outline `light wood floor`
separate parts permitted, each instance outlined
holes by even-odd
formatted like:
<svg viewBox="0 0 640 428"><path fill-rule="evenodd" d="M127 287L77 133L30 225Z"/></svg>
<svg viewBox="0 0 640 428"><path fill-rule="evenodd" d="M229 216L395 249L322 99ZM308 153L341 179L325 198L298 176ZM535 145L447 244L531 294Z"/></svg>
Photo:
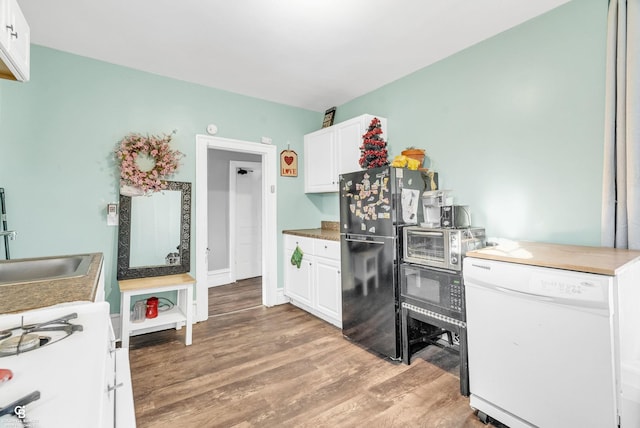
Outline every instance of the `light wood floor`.
<svg viewBox="0 0 640 428"><path fill-rule="evenodd" d="M239 281L233 284L223 286L213 287L209 288L209 316L214 317L223 314L228 314L240 310L244 310L262 305L262 277L257 277Z"/></svg>
<svg viewBox="0 0 640 428"><path fill-rule="evenodd" d="M184 347L183 331L168 330L131 338L130 359L138 428L153 427L431 427L453 428L485 427L473 414L467 399L459 394L456 358L432 346L413 356L411 366L387 361L362 349L343 338L339 329L289 304L269 308L255 305L257 293L244 290L248 301L231 296L234 287L241 291L243 283L210 289L211 315L208 321L194 325L192 346Z"/></svg>

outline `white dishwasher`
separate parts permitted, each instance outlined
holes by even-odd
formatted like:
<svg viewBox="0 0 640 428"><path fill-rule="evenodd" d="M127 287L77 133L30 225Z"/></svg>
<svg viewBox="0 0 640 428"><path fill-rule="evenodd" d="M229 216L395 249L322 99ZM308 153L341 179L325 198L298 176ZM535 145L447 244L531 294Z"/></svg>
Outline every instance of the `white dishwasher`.
<svg viewBox="0 0 640 428"><path fill-rule="evenodd" d="M511 427L572 428L602 428L618 426L615 381L613 333L613 316L610 308L612 280L610 276L533 266L522 264L466 257L463 270L466 299L470 388L470 405L479 411L480 420L493 418Z"/></svg>

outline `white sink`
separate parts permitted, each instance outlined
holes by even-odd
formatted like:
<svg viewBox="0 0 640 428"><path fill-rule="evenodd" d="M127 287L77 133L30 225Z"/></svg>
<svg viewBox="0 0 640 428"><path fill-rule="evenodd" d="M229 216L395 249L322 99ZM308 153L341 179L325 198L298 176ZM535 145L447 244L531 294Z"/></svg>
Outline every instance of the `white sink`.
<svg viewBox="0 0 640 428"><path fill-rule="evenodd" d="M91 261L92 254L84 254L82 255L60 256L37 258L19 259L0 261L0 286L10 284L58 279L69 278L87 275Z"/></svg>

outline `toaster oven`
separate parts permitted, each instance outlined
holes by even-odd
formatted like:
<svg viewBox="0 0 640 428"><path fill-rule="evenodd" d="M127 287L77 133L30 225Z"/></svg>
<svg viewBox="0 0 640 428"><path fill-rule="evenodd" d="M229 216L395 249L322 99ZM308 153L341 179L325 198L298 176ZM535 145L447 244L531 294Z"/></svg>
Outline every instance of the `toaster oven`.
<svg viewBox="0 0 640 428"><path fill-rule="evenodd" d="M484 228L473 227L464 229L453 229L427 228L416 226L403 227L403 261L420 265L456 271L462 271L462 259L467 251L478 249L486 246L486 237Z"/></svg>

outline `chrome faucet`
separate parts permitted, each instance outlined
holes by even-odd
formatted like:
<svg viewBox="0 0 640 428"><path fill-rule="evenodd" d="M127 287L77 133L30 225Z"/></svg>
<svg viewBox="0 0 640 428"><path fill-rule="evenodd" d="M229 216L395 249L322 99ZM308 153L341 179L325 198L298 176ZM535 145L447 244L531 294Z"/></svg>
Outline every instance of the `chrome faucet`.
<svg viewBox="0 0 640 428"><path fill-rule="evenodd" d="M15 240L17 232L15 231L7 230L9 231L0 231L0 237L3 236L8 236L10 240Z"/></svg>

